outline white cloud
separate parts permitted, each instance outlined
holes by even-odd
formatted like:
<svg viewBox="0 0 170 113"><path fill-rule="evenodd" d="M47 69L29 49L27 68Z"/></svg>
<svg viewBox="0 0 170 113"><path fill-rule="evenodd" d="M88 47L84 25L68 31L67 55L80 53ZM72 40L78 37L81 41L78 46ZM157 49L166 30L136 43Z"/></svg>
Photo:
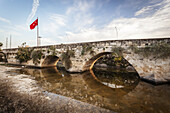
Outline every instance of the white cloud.
<svg viewBox="0 0 170 113"><path fill-rule="evenodd" d="M42 39L41 37L39 41L41 44L41 46L46 45L54 45L58 43L54 40L52 40L52 39L48 37L49 38L42 37ZM26 41L26 45L31 46L29 47L33 46L36 46L37 41L36 37L35 39L28 40ZM22 43L23 43L23 42L22 41Z"/></svg>
<svg viewBox="0 0 170 113"><path fill-rule="evenodd" d="M29 24L32 19L35 15L36 12L39 5L39 0L33 0L32 11L29 15L27 19L27 24Z"/></svg>
<svg viewBox="0 0 170 113"><path fill-rule="evenodd" d="M10 24L11 23L10 20L0 17L0 21Z"/></svg>
<svg viewBox="0 0 170 113"><path fill-rule="evenodd" d="M16 25L6 26L5 28L9 29L8 30L21 32L26 31L28 31L27 27L28 29L28 26L24 24L19 24L21 25Z"/></svg>
<svg viewBox="0 0 170 113"><path fill-rule="evenodd" d="M49 38L43 38L45 37L41 38L41 45L53 45L57 44L57 41L55 41Z"/></svg>
<svg viewBox="0 0 170 113"><path fill-rule="evenodd" d="M73 26L72 26L76 31L80 31L82 29L91 27L92 23L93 25L94 18L90 15L92 14L89 14L85 13L87 14L81 13L77 13L74 17Z"/></svg>
<svg viewBox="0 0 170 113"><path fill-rule="evenodd" d="M65 16L57 14L51 14L53 15L49 16L49 18L46 23L42 23L42 30L44 33L48 33L49 35L49 33L56 34L56 31L61 27L66 26L66 23L67 21Z"/></svg>
<svg viewBox="0 0 170 113"><path fill-rule="evenodd" d="M140 10L135 13L135 16L145 15L149 15L153 13L160 8L170 2L168 1L170 0L163 0L159 1L161 0L155 1L156 0L152 0L149 2L153 5L151 5L144 7ZM155 3L155 4L154 5L154 3Z"/></svg>
<svg viewBox="0 0 170 113"><path fill-rule="evenodd" d="M91 2L84 0L74 0L74 2L73 6L72 6L67 9L66 14L70 14L76 12L85 12L89 10L91 9L89 8L92 8L94 6L95 2L94 0L89 1Z"/></svg>
<svg viewBox="0 0 170 113"><path fill-rule="evenodd" d="M117 38L116 37L116 32L115 28L109 28L99 29L93 28L89 28L87 29L80 30L82 31L78 33L68 32L66 32L68 38L64 37L61 37L61 41L62 39L65 43L66 42L68 41L73 43L74 42L82 42L97 41L111 39L109 40Z"/></svg>
<svg viewBox="0 0 170 113"><path fill-rule="evenodd" d="M149 6L150 7L145 7L140 10L134 14L136 15L134 16L137 16L147 13L147 11L149 11L153 9L153 8Z"/></svg>
<svg viewBox="0 0 170 113"><path fill-rule="evenodd" d="M55 24L62 26L63 26L67 25L65 24L66 22L65 17L62 15L56 14L52 14L54 15L51 15L50 19L55 22Z"/></svg>
<svg viewBox="0 0 170 113"><path fill-rule="evenodd" d="M4 38L7 37L9 37L11 34L13 42L12 43L12 47L18 47L18 45L20 45L24 42L30 42L30 40L31 40L35 37L36 39L36 32L34 31L28 30L26 25L24 24L20 24L22 25L16 25L4 26L3 30L0 29L0 34L2 34ZM35 45L35 39L33 43L33 40L32 43L27 43L30 45ZM5 43L7 42L2 42Z"/></svg>
<svg viewBox="0 0 170 113"><path fill-rule="evenodd" d="M66 34L68 34L63 31L68 30L69 30L73 32L78 32L83 29L85 29L92 26L94 20L91 15L91 12L90 7L91 9L94 5L94 0L93 0L89 2L86 0L74 0L73 6L69 7L65 15L55 14L49 14L47 22L43 23L41 23L41 35L43 35L43 37L49 37L53 38L61 40L59 41L63 40L67 42L69 41L69 42L73 39L70 39L66 38ZM49 44L55 42L53 41L42 38L43 43L41 44L45 44L45 42L51 42L47 44ZM57 43L61 43L63 42L59 42Z"/></svg>
<svg viewBox="0 0 170 113"><path fill-rule="evenodd" d="M94 21L94 16L93 18L91 12L92 8L96 7L95 6L95 0L88 1L86 0L74 0L73 6L69 7L66 12L66 15L70 18L69 20L71 24L70 26L74 29L74 31L78 32L82 29L91 27L91 25L92 25Z"/></svg>
<svg viewBox="0 0 170 113"><path fill-rule="evenodd" d="M77 41L75 42L93 41L117 39L135 39L148 38L156 38L169 37L170 35L170 12L169 14L170 8L170 4L169 0L165 0L160 3L155 4L154 6L157 6L161 4L161 7L151 14L145 17L139 18L133 17L135 18L124 18L114 19L107 25L102 29L95 29L97 28L89 29L84 29L84 31L80 31L79 33L67 32L69 39L73 42ZM141 11L136 12L135 15L139 15L145 12L146 11L151 10L151 7L147 7L150 9L146 9ZM115 27L117 27L118 31L118 38L117 38L116 33ZM63 37L64 41L66 40Z"/></svg>
<svg viewBox="0 0 170 113"><path fill-rule="evenodd" d="M2 35L8 36L12 34L13 35L17 36L21 36L21 33L18 32L11 29L7 30L1 30L0 28L0 33L4 34Z"/></svg>

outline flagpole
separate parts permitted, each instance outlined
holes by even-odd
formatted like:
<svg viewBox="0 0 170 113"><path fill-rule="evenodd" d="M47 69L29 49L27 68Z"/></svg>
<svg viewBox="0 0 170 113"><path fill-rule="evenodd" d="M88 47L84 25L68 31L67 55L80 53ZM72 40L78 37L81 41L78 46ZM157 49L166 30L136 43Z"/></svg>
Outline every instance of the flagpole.
<svg viewBox="0 0 170 113"><path fill-rule="evenodd" d="M37 24L37 46L39 46L38 41L39 36L39 32L38 23ZM38 17L37 18L38 20Z"/></svg>

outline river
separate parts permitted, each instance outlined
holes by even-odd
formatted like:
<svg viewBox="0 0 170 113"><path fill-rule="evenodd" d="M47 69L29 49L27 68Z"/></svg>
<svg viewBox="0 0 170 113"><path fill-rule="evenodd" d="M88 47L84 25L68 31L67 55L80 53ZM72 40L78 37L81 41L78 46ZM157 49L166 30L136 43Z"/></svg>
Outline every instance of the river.
<svg viewBox="0 0 170 113"><path fill-rule="evenodd" d="M36 81L38 87L42 88L45 93L55 94L70 98L86 103L102 108L110 110L115 112L122 113L170 113L170 97L169 99L170 91L170 84L158 85L157 86L141 81L137 73L131 72L113 70L105 71L107 70L95 69L82 73L76 73L72 74L68 73L62 69L57 69L57 67L52 68L37 69L29 68L22 68L12 69L6 73L16 73L12 76L17 76L21 74L31 76L28 78Z"/></svg>

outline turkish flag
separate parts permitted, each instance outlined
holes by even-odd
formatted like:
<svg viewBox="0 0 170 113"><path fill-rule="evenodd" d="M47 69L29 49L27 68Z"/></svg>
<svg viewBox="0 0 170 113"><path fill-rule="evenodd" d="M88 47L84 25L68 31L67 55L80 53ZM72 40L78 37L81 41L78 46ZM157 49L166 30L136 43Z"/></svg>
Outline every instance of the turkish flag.
<svg viewBox="0 0 170 113"><path fill-rule="evenodd" d="M30 28L31 30L35 28L38 24L38 19L36 19L30 26Z"/></svg>

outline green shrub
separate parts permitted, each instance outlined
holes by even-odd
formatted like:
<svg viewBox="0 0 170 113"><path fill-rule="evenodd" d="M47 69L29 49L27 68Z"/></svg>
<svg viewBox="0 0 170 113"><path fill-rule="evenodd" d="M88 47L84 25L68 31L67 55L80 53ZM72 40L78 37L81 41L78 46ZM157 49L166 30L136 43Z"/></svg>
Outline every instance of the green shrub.
<svg viewBox="0 0 170 113"><path fill-rule="evenodd" d="M26 62L31 59L30 54L31 56L31 51L32 53L33 49L26 47L25 46L26 43L24 43L21 45L22 46L18 48L18 51L15 58L19 60L20 63L25 62Z"/></svg>
<svg viewBox="0 0 170 113"><path fill-rule="evenodd" d="M116 56L117 57L123 56L123 50L125 50L121 47L114 47L113 46L112 51Z"/></svg>
<svg viewBox="0 0 170 113"><path fill-rule="evenodd" d="M95 53L95 51L94 51L92 46L83 46L83 48L81 52L81 55L84 55L88 53L86 52L90 52L91 55L94 55Z"/></svg>
<svg viewBox="0 0 170 113"><path fill-rule="evenodd" d="M65 66L66 70L67 69L71 68L72 64L72 63L70 59L71 57L75 57L75 52L71 50L70 51L67 47L67 51L62 53L61 56L61 60L64 62Z"/></svg>
<svg viewBox="0 0 170 113"><path fill-rule="evenodd" d="M0 42L0 51L2 51L1 48L3 45L4 44Z"/></svg>
<svg viewBox="0 0 170 113"><path fill-rule="evenodd" d="M49 54L51 51L53 57L54 56L56 55L56 50L55 46L50 46L49 50Z"/></svg>
<svg viewBox="0 0 170 113"><path fill-rule="evenodd" d="M135 45L130 45L129 49L130 49L136 53L140 51L139 50L137 46Z"/></svg>
<svg viewBox="0 0 170 113"><path fill-rule="evenodd" d="M43 54L41 50L35 50L37 51L33 51L31 54L31 57L33 61L33 62L36 66L39 62L40 63L41 58Z"/></svg>
<svg viewBox="0 0 170 113"><path fill-rule="evenodd" d="M0 47L4 46L2 45L4 44L0 42Z"/></svg>

